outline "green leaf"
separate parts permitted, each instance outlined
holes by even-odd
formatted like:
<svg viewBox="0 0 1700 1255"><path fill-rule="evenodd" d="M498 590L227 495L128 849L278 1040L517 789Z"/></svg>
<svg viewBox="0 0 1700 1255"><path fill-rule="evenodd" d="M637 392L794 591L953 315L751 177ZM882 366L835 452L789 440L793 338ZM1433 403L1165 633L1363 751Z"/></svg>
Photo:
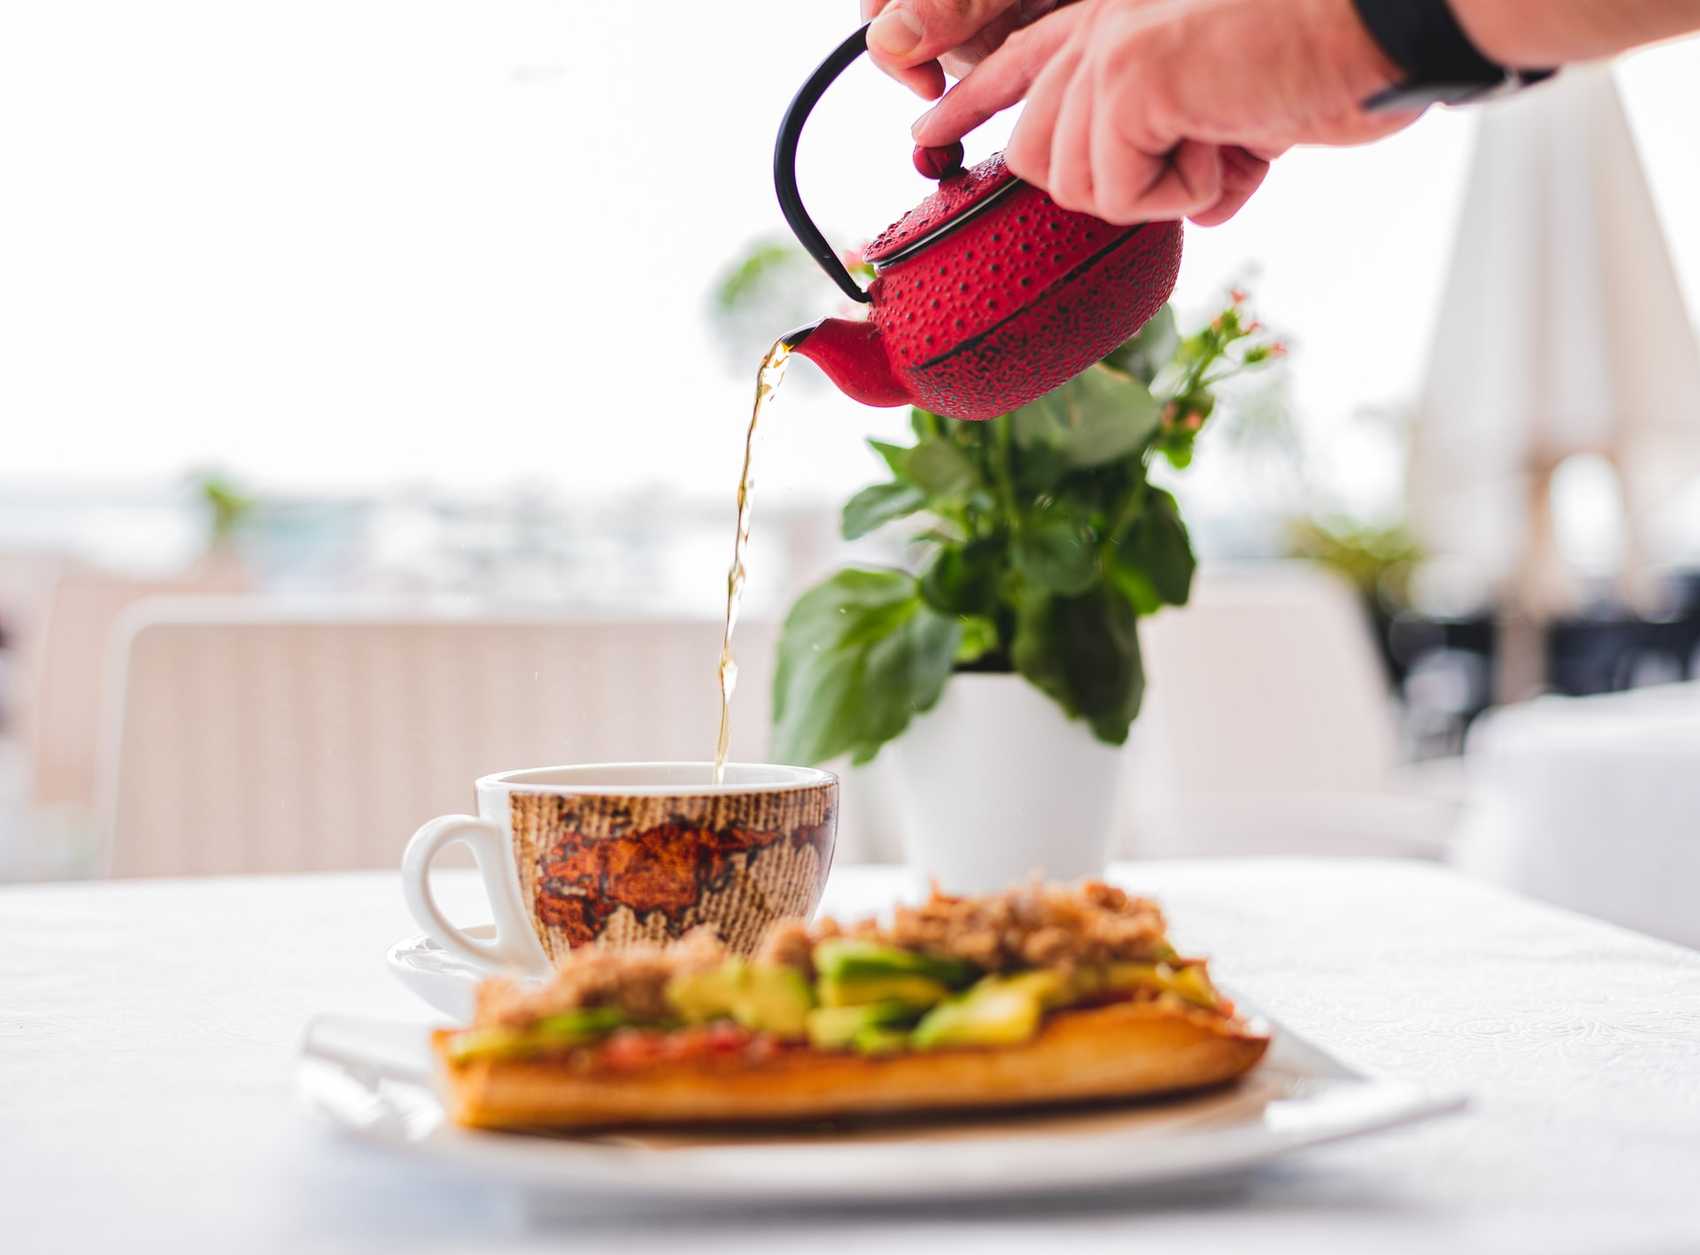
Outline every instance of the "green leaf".
<svg viewBox="0 0 1700 1255"><path fill-rule="evenodd" d="M1134 336L1105 357L1104 364L1134 377L1149 387L1162 367L1171 361L1180 342L1172 306L1164 305Z"/></svg>
<svg viewBox="0 0 1700 1255"><path fill-rule="evenodd" d="M1099 575L1097 547L1089 530L1068 518L1054 517L1024 529L1014 540L1012 550L1015 565L1027 582L1038 590L1066 594L1078 594L1089 588Z"/></svg>
<svg viewBox="0 0 1700 1255"><path fill-rule="evenodd" d="M1021 450L1018 457L1014 458L1014 483L1027 499L1051 493L1069 472L1070 466L1059 449L1045 444L1036 444ZM1008 422L1008 417L998 419L993 422Z"/></svg>
<svg viewBox="0 0 1700 1255"><path fill-rule="evenodd" d="M918 407L912 407L910 413L911 430L919 441L939 434L943 428L943 424L939 416Z"/></svg>
<svg viewBox="0 0 1700 1255"><path fill-rule="evenodd" d="M739 264L720 279L714 294L714 302L721 310L731 310L748 300L767 280L774 272L793 267L802 258L795 246L789 243L764 241L757 244Z"/></svg>
<svg viewBox="0 0 1700 1255"><path fill-rule="evenodd" d="M912 450L908 447L870 438L867 442L869 446L883 461L895 479L904 481L907 477L907 460Z"/></svg>
<svg viewBox="0 0 1700 1255"><path fill-rule="evenodd" d="M955 656L955 662L958 666L978 661L997 647L999 641L997 625L990 619L978 616L964 616L961 621L962 635Z"/></svg>
<svg viewBox="0 0 1700 1255"><path fill-rule="evenodd" d="M973 461L963 449L944 437L929 437L910 451L906 464L907 478L931 497L949 497L962 495L979 483L978 471Z"/></svg>
<svg viewBox="0 0 1700 1255"><path fill-rule="evenodd" d="M883 744L901 734L913 716L935 705L950 674L963 632L960 622L931 610L921 599L915 578L898 570L847 569L805 592L786 618L781 634L773 694L774 753L781 762L817 763L848 753L858 763L871 760Z"/></svg>
<svg viewBox="0 0 1700 1255"><path fill-rule="evenodd" d="M1132 522L1114 548L1114 579L1140 613L1151 613L1163 605L1183 605L1187 602L1196 564L1186 527L1179 517L1178 505L1170 493L1152 488L1142 511Z"/></svg>
<svg viewBox="0 0 1700 1255"><path fill-rule="evenodd" d="M927 603L946 615L991 614L997 604L999 581L1003 568L1003 546L994 539L978 539L967 544L943 547L921 576L920 590Z"/></svg>
<svg viewBox="0 0 1700 1255"><path fill-rule="evenodd" d="M1012 414L1015 443L1023 449L1048 447L1058 451L1067 467L1086 468L1113 462L1141 449L1158 427L1159 407L1148 388L1138 380L1115 370L1095 367Z"/></svg>
<svg viewBox="0 0 1700 1255"><path fill-rule="evenodd" d="M860 538L888 522L915 512L925 505L926 495L913 485L893 482L869 486L856 493L843 508L841 528L843 537L848 540Z"/></svg>
<svg viewBox="0 0 1700 1255"><path fill-rule="evenodd" d="M1071 717L1086 719L1098 740L1117 745L1124 743L1130 726L1141 705L1145 683L1134 610L1127 599L1104 587L1076 597L1045 597L1030 599L1020 610L1011 649L1015 667L1023 676L1058 702Z"/></svg>

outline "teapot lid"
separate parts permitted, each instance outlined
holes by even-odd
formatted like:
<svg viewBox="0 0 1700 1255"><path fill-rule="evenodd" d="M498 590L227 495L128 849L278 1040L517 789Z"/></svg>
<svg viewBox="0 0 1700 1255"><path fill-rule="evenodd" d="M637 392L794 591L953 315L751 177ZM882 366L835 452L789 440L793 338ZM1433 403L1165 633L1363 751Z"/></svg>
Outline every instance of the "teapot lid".
<svg viewBox="0 0 1700 1255"><path fill-rule="evenodd" d="M875 238L864 250L863 256L872 263L887 261L938 232L952 222L972 212L1019 179L1006 168L1001 152L967 170L943 179L933 193Z"/></svg>

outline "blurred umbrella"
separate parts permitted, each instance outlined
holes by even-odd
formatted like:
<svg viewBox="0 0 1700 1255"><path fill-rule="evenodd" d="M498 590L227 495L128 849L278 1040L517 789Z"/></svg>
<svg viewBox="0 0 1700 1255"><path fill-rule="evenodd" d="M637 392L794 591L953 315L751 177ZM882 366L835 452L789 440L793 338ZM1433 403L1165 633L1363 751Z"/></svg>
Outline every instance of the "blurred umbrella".
<svg viewBox="0 0 1700 1255"><path fill-rule="evenodd" d="M1592 66L1567 71L1553 84L1483 112L1426 379L1412 431L1409 489L1412 522L1420 540L1432 552L1466 559L1501 595L1510 617L1528 626L1574 605L1576 590L1556 547L1549 488L1554 471L1569 456L1586 452L1608 460L1621 479L1626 542L1620 587L1634 601L1648 586L1643 536L1677 491L1700 474L1700 353L1611 70ZM1502 693L1538 683L1538 651L1526 651L1501 680Z"/></svg>

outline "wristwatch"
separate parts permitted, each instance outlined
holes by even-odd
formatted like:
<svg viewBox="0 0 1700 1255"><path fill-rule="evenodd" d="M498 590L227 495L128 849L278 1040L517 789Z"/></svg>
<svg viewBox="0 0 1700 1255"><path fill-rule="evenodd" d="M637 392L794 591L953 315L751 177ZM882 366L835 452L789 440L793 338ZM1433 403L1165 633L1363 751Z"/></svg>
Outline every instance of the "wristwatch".
<svg viewBox="0 0 1700 1255"><path fill-rule="evenodd" d="M1470 41L1446 0L1352 0L1371 37L1406 77L1362 103L1368 112L1416 111L1433 104L1457 104L1510 93L1554 76L1555 69L1511 69L1491 61Z"/></svg>

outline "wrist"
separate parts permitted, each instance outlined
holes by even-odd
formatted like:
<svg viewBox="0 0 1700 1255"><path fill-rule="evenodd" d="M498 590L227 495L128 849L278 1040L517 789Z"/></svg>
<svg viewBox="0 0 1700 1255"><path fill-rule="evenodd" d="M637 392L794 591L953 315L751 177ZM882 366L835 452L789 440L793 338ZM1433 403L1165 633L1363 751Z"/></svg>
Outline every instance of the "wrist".
<svg viewBox="0 0 1700 1255"><path fill-rule="evenodd" d="M1460 21L1455 0L1352 0L1354 10L1368 33L1402 72L1399 84L1368 99L1365 107L1374 112L1400 112L1436 104L1455 104L1477 101L1519 89L1552 76L1553 68L1507 64L1477 43ZM1504 0L1507 8L1519 0Z"/></svg>
<svg viewBox="0 0 1700 1255"><path fill-rule="evenodd" d="M1543 3L1532 7L1519 0L1447 0L1452 12L1468 38L1485 57L1507 68L1522 69L1557 64L1576 59L1575 55L1552 55L1557 50L1572 43L1563 30L1572 19L1571 6ZM1544 27L1545 33L1533 35L1543 51L1534 51L1530 35Z"/></svg>
<svg viewBox="0 0 1700 1255"><path fill-rule="evenodd" d="M1403 71L1372 36L1360 17L1353 0L1308 0L1328 65L1340 79L1340 88L1352 107L1391 87L1403 78Z"/></svg>
<svg viewBox="0 0 1700 1255"><path fill-rule="evenodd" d="M1484 55L1515 70L1605 58L1638 46L1700 30L1700 0L1564 0L1448 0L1460 25Z"/></svg>

